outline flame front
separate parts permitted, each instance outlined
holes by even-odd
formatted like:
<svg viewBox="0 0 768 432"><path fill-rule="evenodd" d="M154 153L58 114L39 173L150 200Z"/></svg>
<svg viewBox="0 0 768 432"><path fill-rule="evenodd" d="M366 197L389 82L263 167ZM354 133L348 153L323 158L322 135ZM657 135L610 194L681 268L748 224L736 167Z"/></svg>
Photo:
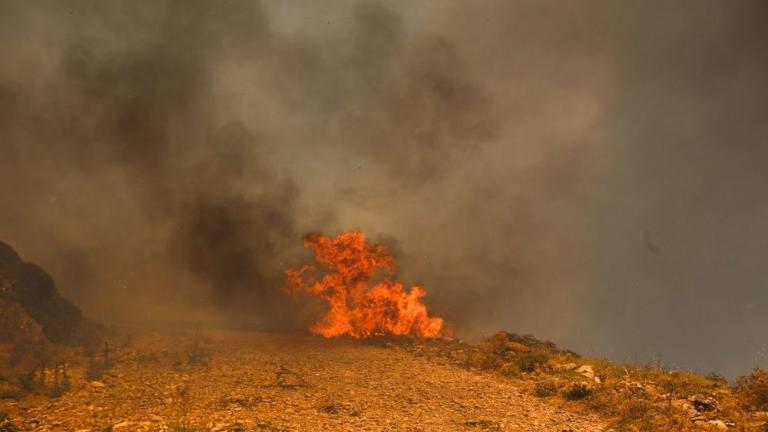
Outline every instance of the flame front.
<svg viewBox="0 0 768 432"><path fill-rule="evenodd" d="M384 244L368 243L361 231L349 231L332 238L317 234L310 234L304 237L304 246L315 251L315 262L305 264L299 268L286 270L285 290L295 299L302 292L316 294L328 304L329 309L325 316L310 327L311 332L326 337L349 335L356 338L384 335L414 335L422 337L437 337L443 328L443 318L431 317L421 299L427 294L423 288L416 286L407 291L402 284L391 279L394 268L394 260ZM377 271L384 271L384 280L371 286ZM320 276L320 267L326 268L327 272Z"/></svg>

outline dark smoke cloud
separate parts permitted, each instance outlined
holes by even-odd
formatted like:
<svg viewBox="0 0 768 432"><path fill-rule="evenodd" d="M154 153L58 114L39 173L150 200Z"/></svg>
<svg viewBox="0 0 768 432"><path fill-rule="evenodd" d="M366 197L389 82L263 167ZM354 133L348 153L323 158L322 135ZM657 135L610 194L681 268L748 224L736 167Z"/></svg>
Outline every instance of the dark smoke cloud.
<svg viewBox="0 0 768 432"><path fill-rule="evenodd" d="M22 136L5 142L4 150L18 157L7 159L4 171L19 188L4 188L6 203L21 195L21 199L47 199L59 186L74 181L87 183L94 196L87 197L77 220L62 220L61 225L73 225L80 235L108 236L94 241L94 247L109 255L120 249L138 264L128 272L141 278L148 268L165 274L164 266L175 266L198 278L209 290L205 298L220 306L243 305L264 315L285 309L287 303L275 288L281 283L276 264L283 244L291 241L294 233L292 209L296 189L291 180L272 170L256 132L241 122L215 119L213 94L214 66L222 56L240 54L240 49L256 55L268 37L263 11L258 3L238 2L223 4L185 2L146 3L146 8L76 2L18 7L18 15L40 16L57 25L67 40L57 52L48 53L58 57L38 95L23 86L31 81L7 82L3 107L5 127ZM127 228L120 207L107 209L103 227L91 227L97 217L94 207L111 205L111 185L98 185L114 176L131 201L126 203L139 219ZM78 241L73 247L76 262L58 261L75 283L86 283L78 272L89 259L77 251L84 246ZM4 226L34 227L23 209L16 208L18 220L9 220ZM119 244L121 236L134 236L133 229L145 235L130 245ZM72 190L52 199L72 200ZM113 256L113 265L132 265ZM55 249L53 240L36 245ZM90 266L90 272L114 271ZM57 227L47 214L40 217ZM131 290L142 288L118 283ZM17 242L24 250L24 238Z"/></svg>
<svg viewBox="0 0 768 432"><path fill-rule="evenodd" d="M400 279L426 285L430 307L449 318L461 336L476 336L501 328L549 337L580 352L642 361L657 357L671 364L732 375L750 367L764 339L765 270L760 258L768 253L768 210L762 198L768 155L765 4L759 2L581 2L276 2L0 2L0 147L0 237L51 272L63 290L92 314L140 319L185 319L219 310L245 309L264 323L277 323L267 312L292 317L279 291L281 269L301 258L301 233L361 228L373 238L395 239Z"/></svg>

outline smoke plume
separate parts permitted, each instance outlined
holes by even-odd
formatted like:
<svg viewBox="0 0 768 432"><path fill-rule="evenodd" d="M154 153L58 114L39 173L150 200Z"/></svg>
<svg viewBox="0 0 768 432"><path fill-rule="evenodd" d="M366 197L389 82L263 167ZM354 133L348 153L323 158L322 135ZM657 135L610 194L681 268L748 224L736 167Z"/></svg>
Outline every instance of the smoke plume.
<svg viewBox="0 0 768 432"><path fill-rule="evenodd" d="M296 315L279 291L281 271L302 258L301 235L312 230L331 235L356 227L373 239L393 239L400 280L427 287L430 310L447 319L461 336L474 337L500 328L547 337L583 353L640 361L657 358L674 365L731 375L750 368L765 340L765 265L768 206L762 196L766 184L768 73L766 6L758 1L611 2L606 0L415 3L411 2L145 1L127 3L72 1L0 2L0 203L0 238L51 272L63 292L94 316L139 320L187 320L225 316L272 327L292 325Z"/></svg>

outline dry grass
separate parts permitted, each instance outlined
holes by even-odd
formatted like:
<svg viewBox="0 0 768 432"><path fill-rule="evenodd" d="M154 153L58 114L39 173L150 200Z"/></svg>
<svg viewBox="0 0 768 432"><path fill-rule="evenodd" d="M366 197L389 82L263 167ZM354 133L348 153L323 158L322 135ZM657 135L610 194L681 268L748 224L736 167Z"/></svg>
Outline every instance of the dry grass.
<svg viewBox="0 0 768 432"><path fill-rule="evenodd" d="M531 337L499 332L488 338L484 344L474 346L458 342L451 344L443 342L420 348L437 351L433 355L447 357L457 363L455 352L472 352L472 360L464 366L483 372L495 372L509 379L519 381L521 387L529 389L532 394L558 405L574 405L598 414L609 421L610 427L619 432L714 430L725 425L732 431L768 430L759 428L762 422L758 411L768 411L768 371L757 368L750 374L739 379L736 387L731 387L727 381L717 375L703 375L677 370L668 370L653 364L645 365L623 364L600 359L585 359L572 352L560 349L548 342L539 341ZM597 379L593 379L587 371L578 372L577 367L589 364Z"/></svg>
<svg viewBox="0 0 768 432"><path fill-rule="evenodd" d="M745 407L757 411L768 411L768 371L756 366L751 373L747 375L738 378L736 387L739 398Z"/></svg>

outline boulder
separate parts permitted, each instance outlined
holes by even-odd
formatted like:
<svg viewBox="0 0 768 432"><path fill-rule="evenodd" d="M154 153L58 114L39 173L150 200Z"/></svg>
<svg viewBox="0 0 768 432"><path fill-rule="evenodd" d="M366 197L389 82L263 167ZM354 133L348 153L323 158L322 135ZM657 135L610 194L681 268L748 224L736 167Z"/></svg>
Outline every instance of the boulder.
<svg viewBox="0 0 768 432"><path fill-rule="evenodd" d="M708 425L714 426L717 430L724 431L728 430L728 426L727 425L724 421L720 420L712 420L708 421Z"/></svg>
<svg viewBox="0 0 768 432"><path fill-rule="evenodd" d="M585 377L591 381L595 381L595 373L593 368L589 365L582 365L575 371Z"/></svg>
<svg viewBox="0 0 768 432"><path fill-rule="evenodd" d="M696 411L701 412L706 412L713 411L717 410L717 401L712 398L706 397L702 395L693 395L688 398L688 401L692 404Z"/></svg>

